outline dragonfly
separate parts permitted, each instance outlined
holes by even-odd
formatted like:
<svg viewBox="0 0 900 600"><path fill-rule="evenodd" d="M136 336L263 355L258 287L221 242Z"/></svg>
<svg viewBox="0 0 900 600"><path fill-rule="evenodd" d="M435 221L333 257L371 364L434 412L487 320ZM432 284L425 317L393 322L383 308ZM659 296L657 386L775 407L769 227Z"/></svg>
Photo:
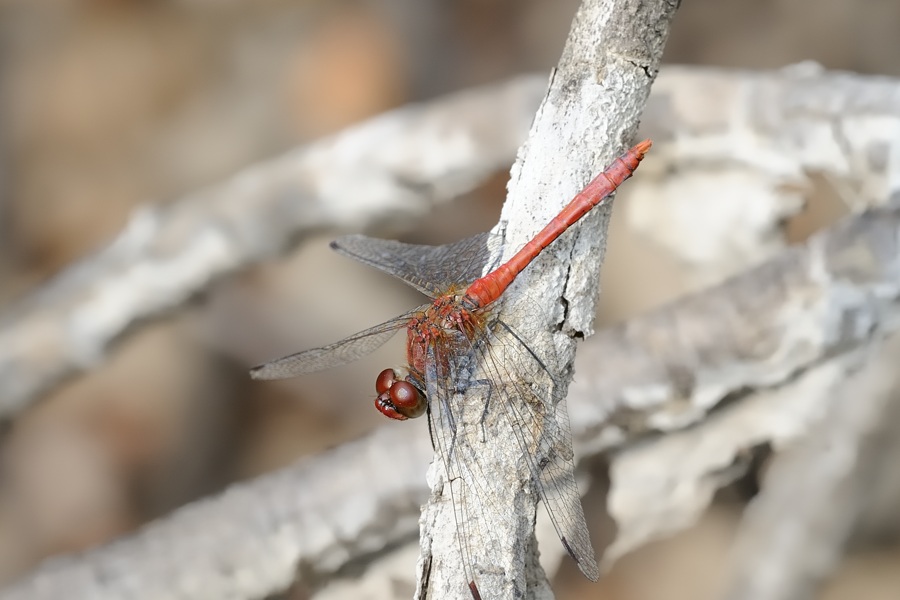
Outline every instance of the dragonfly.
<svg viewBox="0 0 900 600"><path fill-rule="evenodd" d="M499 301L517 276L552 243L593 208L603 203L635 171L652 143L646 139L629 149L598 175L534 237L504 263L483 274L496 248L498 235L482 234L443 246L416 245L358 235L343 236L330 244L335 251L393 275L427 296L430 301L395 318L328 345L295 353L252 368L251 378L265 380L290 378L343 365L369 354L405 328L407 366L383 369L375 378L375 408L390 419L405 420L427 415L435 456L442 464L447 482L483 473L475 443L465 427L474 420L482 429L481 442L486 442L485 423L504 421L514 432L531 478L564 547L586 577L596 582L600 576L574 476L574 462L569 426L562 399L555 398L556 376L550 365L528 347L525 337L500 319ZM473 563L463 566L472 599L481 600ZM482 387L482 406L465 407L468 390ZM456 511L457 524L464 528L467 508ZM479 481L472 492L477 497L491 482ZM463 561L473 553L460 542L460 555ZM487 531L481 539L490 540Z"/></svg>

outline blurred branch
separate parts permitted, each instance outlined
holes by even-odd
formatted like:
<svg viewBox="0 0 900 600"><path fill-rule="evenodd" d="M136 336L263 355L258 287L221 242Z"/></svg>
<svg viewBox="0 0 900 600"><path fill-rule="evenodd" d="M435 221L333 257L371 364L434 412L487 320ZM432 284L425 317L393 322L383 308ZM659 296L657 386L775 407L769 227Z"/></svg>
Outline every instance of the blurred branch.
<svg viewBox="0 0 900 600"><path fill-rule="evenodd" d="M812 427L808 436L775 457L766 475L763 489L747 510L740 528L732 562L733 570L724 598L732 600L799 600L818 597L818 587L840 561L845 547L861 516L871 504L880 480L892 473L900 447L897 432L900 425L900 335L895 333L886 340L877 342L853 355L852 365L845 377L816 397L824 414Z"/></svg>
<svg viewBox="0 0 900 600"><path fill-rule="evenodd" d="M325 581L348 563L411 536L416 531L419 509L427 491L422 475L432 459L430 442L424 429L387 426L366 437L245 484L235 485L219 496L194 503L120 541L76 557L50 560L19 584L0 591L0 598L7 600L78 598L104 600L177 598L185 600L266 598L288 588L299 574L306 586ZM388 461L384 459L385 448L404 448Z"/></svg>
<svg viewBox="0 0 900 600"><path fill-rule="evenodd" d="M134 215L125 230L109 246L65 271L0 319L0 420L11 417L63 379L102 363L113 342L135 324L175 309L225 275L283 252L298 236L326 227L358 230L377 222L429 212L436 205L474 188L487 176L510 163L526 132L547 82L543 79L526 77L450 96L422 105L405 107L238 173L226 182L187 196L167 206L146 206Z"/></svg>
<svg viewBox="0 0 900 600"><path fill-rule="evenodd" d="M617 524L617 538L603 557L607 565L644 543L693 524L709 504L715 491L741 474L740 459L749 450L764 443L779 448L807 432L822 410L820 398L845 377L846 365L840 355L870 343L873 338L899 328L900 319L900 202L847 218L802 246L789 248L775 258L726 283L599 334L589 345L593 359L586 368L578 390L590 390L590 399L573 390L569 399L573 422L586 428L587 452L592 454L638 438L643 441L617 451L611 464L611 489L606 505Z"/></svg>
<svg viewBox="0 0 900 600"><path fill-rule="evenodd" d="M827 71L805 63L774 72L748 72L713 69L668 68L658 80L644 119L645 131L660 141L632 185L626 211L633 227L696 270L698 281L721 281L727 274L746 272L730 284L730 292L697 295L600 335L596 362L578 373L588 389L599 391L593 403L569 399L573 423L594 423L589 445L594 452L638 437L642 441L619 449L611 463L611 490L606 504L617 525L617 538L604 555L605 566L649 541L688 527L698 520L717 490L742 474L748 453L761 444L781 448L807 433L819 418L824 398L854 369L854 357L843 354L896 327L899 270L896 222L900 190L900 80ZM851 219L809 242L806 250L786 247L785 220L802 211L811 174L820 175L839 192L842 203L854 213L878 205L889 206ZM773 257L751 277L746 265L759 263L761 257Z"/></svg>
<svg viewBox="0 0 900 600"><path fill-rule="evenodd" d="M606 559L691 523L705 509L716 489L736 476L729 468L745 449L767 442L779 447L809 432L821 414L821 396L846 376L847 362L857 352L868 352L872 339L900 329L900 206L891 205L850 217L827 231L728 282L598 334L582 345L568 399L576 445L584 457L613 449L610 506L619 526L619 540ZM52 560L0 595L5 600L34 600L79 597L101 599L177 597L182 598L257 598L286 588L298 572L308 586L331 580L342 566L368 558L383 547L414 536L419 505L429 494L420 474L432 456L426 428L391 424L370 436L284 470L233 488L219 497L195 503L117 543L75 557ZM406 448L392 457L405 463L383 461L384 448Z"/></svg>
<svg viewBox="0 0 900 600"><path fill-rule="evenodd" d="M832 223L838 216L883 203L900 189L900 80L827 70L809 62L773 71L750 71L666 66L656 84L642 122L642 131L656 143L638 178L629 186L629 200L622 211L632 232L644 243L660 248L679 269L684 289L694 290L714 284L776 254L794 240L806 238L816 226L816 218Z"/></svg>

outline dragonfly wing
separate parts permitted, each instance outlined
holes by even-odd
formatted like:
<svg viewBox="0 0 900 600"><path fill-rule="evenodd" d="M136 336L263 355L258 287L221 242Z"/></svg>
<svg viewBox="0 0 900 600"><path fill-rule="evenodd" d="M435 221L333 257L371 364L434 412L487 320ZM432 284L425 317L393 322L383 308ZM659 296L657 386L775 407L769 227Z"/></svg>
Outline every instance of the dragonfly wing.
<svg viewBox="0 0 900 600"><path fill-rule="evenodd" d="M350 235L341 237L331 243L331 248L343 255L347 256L391 274L433 299L444 293L454 285L466 285L481 276L492 255L497 256L502 239L487 232L443 246L419 245L368 237L363 235Z"/></svg>
<svg viewBox="0 0 900 600"><path fill-rule="evenodd" d="M569 422L564 399L559 394L557 382L544 362L528 347L523 338L502 321L496 320L489 328L489 343L477 346L479 366L495 386L493 410L502 411L512 427L544 504L563 545L585 576L594 581L599 580L599 570L590 538L574 474L575 469Z"/></svg>
<svg viewBox="0 0 900 600"><path fill-rule="evenodd" d="M477 490L466 489L473 484L481 487L485 478L480 476L479 456L475 451L464 422L465 409L461 402L464 398L457 393L455 382L459 368L460 349L458 344L448 343L434 343L427 348L425 377L426 393L429 400L429 425L436 457L442 464L445 478L444 489L448 490L456 527L456 542L460 555L465 582L475 600L480 598L475 578L475 556L484 553L490 540L488 536L471 524L473 513L479 510L478 502L470 494L479 495Z"/></svg>
<svg viewBox="0 0 900 600"><path fill-rule="evenodd" d="M400 329L404 328L415 313L427 307L423 306L391 320L357 333L335 343L289 355L255 367L250 372L252 378L267 380L289 378L338 366L354 361L370 353L385 343Z"/></svg>

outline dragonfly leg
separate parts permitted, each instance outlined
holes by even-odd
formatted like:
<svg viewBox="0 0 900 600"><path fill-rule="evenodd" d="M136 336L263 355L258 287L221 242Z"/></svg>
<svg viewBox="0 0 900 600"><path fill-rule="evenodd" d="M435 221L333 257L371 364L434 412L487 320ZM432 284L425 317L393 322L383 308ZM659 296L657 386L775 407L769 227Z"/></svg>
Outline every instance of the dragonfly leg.
<svg viewBox="0 0 900 600"><path fill-rule="evenodd" d="M435 435L434 426L432 422L434 415L431 409L431 405L429 402L426 412L428 425L429 435L433 452L437 452L437 447L435 441Z"/></svg>

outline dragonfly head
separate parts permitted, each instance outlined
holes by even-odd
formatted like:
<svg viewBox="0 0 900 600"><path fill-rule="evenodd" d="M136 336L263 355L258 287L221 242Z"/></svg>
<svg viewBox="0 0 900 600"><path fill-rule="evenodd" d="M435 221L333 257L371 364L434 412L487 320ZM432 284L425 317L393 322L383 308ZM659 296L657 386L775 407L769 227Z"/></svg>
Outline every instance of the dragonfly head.
<svg viewBox="0 0 900 600"><path fill-rule="evenodd" d="M376 391L378 395L375 400L375 406L381 413L390 418L398 420L404 420L418 417L425 413L427 403L424 393L415 385L411 381L411 377L406 369L395 369L389 368L382 371L376 379Z"/></svg>

